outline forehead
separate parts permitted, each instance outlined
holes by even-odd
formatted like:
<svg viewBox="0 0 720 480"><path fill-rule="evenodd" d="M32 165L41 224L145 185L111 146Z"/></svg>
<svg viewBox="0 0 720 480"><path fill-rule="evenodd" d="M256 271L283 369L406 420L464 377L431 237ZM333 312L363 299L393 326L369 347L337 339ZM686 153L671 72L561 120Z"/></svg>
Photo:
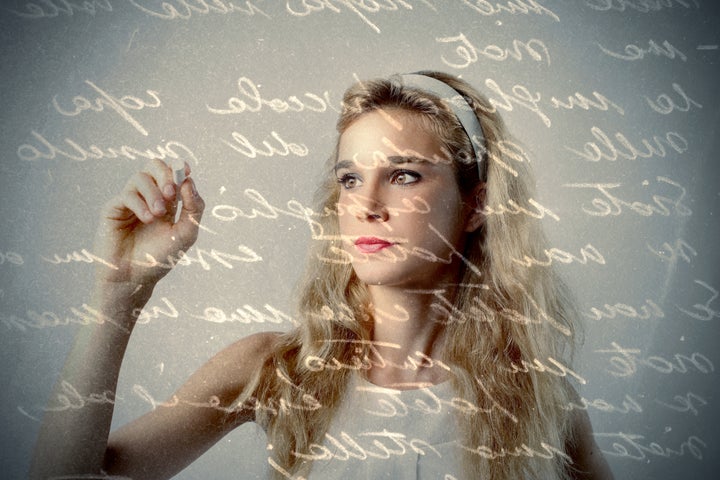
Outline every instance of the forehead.
<svg viewBox="0 0 720 480"><path fill-rule="evenodd" d="M363 114L350 125L340 136L338 152L338 161L394 157L412 157L429 160L435 163L447 158L442 144L439 138L427 129L419 115L400 109L382 109Z"/></svg>

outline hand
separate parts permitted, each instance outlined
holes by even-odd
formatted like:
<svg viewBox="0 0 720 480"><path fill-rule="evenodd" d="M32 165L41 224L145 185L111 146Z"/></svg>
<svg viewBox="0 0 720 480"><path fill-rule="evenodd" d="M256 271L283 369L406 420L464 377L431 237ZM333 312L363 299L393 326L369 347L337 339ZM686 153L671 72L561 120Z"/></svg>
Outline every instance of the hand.
<svg viewBox="0 0 720 480"><path fill-rule="evenodd" d="M157 159L150 162L144 170L132 176L121 193L106 204L102 212L95 250L96 254L118 268L99 267L97 273L98 281L108 283L122 283L134 289L142 287L151 289L170 269L166 264L174 264L181 255L190 248L197 238L200 220L205 206L192 179L189 166L185 165L186 179L180 187L174 185L172 171L163 161ZM174 224L177 188L179 188L182 201L182 208L178 222Z"/></svg>

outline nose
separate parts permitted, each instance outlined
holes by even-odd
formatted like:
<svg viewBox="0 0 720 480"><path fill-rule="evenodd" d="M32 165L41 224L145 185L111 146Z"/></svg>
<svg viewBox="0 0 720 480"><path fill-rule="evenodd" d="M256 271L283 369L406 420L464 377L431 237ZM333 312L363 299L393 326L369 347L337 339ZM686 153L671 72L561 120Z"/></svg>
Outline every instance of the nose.
<svg viewBox="0 0 720 480"><path fill-rule="evenodd" d="M366 194L355 193L351 195L352 204L351 208L354 215L358 220L366 222L378 222L385 223L389 218L389 212L387 207L376 195L366 192Z"/></svg>

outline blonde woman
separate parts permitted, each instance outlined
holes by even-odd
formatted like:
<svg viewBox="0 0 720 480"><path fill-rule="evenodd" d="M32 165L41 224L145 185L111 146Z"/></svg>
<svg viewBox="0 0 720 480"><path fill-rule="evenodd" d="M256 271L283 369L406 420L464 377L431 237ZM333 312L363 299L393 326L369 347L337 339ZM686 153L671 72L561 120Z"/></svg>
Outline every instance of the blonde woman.
<svg viewBox="0 0 720 480"><path fill-rule="evenodd" d="M188 379L168 403L110 434L112 402L99 402L76 411L46 412L32 473L35 478L78 474L113 475L152 480L174 476L236 426L251 420L260 423L268 434L268 471L273 478L516 479L613 478L594 440L587 414L567 407L577 397L570 383L569 355L574 340L573 313L567 289L551 268L528 267L512 260L541 255L545 244L539 221L528 214L499 214L500 206L528 205L533 183L524 162L518 162L501 120L484 98L464 81L435 71L359 83L347 90L338 124L339 137L317 205L322 228L314 229L308 268L299 295L299 327L286 333L263 333L244 338L224 349ZM176 254L194 244L204 204L190 176L180 188L183 204L179 222L172 221L176 193L169 167L157 160L131 179L123 192L104 208L97 253L121 268L99 272L93 302L108 322L87 327L80 335L60 378L86 394L115 391L120 365L137 313L167 270L141 266L133 260Z"/></svg>

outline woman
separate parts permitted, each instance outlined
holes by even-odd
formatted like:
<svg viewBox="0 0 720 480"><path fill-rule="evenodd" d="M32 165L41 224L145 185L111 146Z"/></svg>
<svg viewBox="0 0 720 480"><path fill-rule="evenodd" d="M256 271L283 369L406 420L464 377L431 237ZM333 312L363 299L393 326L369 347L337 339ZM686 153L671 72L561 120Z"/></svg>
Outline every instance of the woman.
<svg viewBox="0 0 720 480"><path fill-rule="evenodd" d="M566 355L573 342L572 311L566 287L550 268L527 267L513 259L538 257L545 246L539 220L523 214L502 213L502 206L527 205L533 183L488 101L462 80L432 71L357 84L347 91L338 125L339 139L319 201L322 229L315 229L309 265L299 297L301 326L285 334L264 333L247 337L226 348L190 377L165 407L160 407L109 435L113 402L103 400L73 412L48 412L43 424L33 476L104 472L136 478L170 478L230 431L246 421L256 421L267 430L270 472L276 478L543 478L612 478L611 474L594 441L587 415L566 407L576 396L566 377ZM170 168L157 160L131 179L122 194L110 202L104 211L97 253L121 268L99 270L93 304L108 321L82 331L61 378L80 392L114 392L122 358L136 315L167 270L134 264L149 254L158 259L192 246L204 205L190 177L179 188L184 203L179 221L173 224L175 191Z"/></svg>

